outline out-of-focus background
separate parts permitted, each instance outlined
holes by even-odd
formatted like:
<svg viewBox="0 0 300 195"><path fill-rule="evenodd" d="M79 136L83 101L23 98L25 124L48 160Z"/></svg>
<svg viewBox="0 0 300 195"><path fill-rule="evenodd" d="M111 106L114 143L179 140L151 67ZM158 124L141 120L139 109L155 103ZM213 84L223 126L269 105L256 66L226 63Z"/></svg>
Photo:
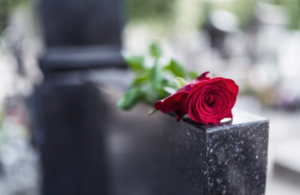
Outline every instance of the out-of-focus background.
<svg viewBox="0 0 300 195"><path fill-rule="evenodd" d="M147 53L149 45L153 42L159 42L166 54L176 59L188 69L200 73L209 70L213 75L231 78L237 82L240 87L240 92L236 106L247 111L270 119L270 132L267 188L266 195L300 195L300 60L300 0L143 0L126 0L121 3L123 25L122 34L122 48L138 54ZM34 125L31 121L31 116L28 109L32 103L30 97L36 86L40 84L44 78L39 66L39 58L45 50L43 25L40 18L44 9L40 9L40 1L32 0L0 0L0 195L7 195L27 194L32 195L39 194L41 173L39 163L39 156L32 139L32 129ZM86 18L98 17L85 12ZM49 14L55 16L60 8Z"/></svg>

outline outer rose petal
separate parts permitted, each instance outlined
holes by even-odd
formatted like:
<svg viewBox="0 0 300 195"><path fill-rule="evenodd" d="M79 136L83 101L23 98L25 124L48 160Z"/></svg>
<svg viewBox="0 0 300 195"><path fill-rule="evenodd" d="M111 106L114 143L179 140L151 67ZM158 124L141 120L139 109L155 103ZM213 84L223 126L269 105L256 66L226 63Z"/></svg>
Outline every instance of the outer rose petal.
<svg viewBox="0 0 300 195"><path fill-rule="evenodd" d="M160 110L164 113L173 112L176 114L176 120L179 121L182 119L182 118L186 113L185 109L183 107L183 102L185 102L188 95L188 92L184 92L186 91L182 92L179 92L172 95L162 100L156 102L154 106L156 110Z"/></svg>
<svg viewBox="0 0 300 195"><path fill-rule="evenodd" d="M205 72L196 78L196 81L206 80L210 80L212 78L208 77L207 78L207 74L209 74L209 71Z"/></svg>
<svg viewBox="0 0 300 195"><path fill-rule="evenodd" d="M180 108L181 106L181 102L180 102L182 98L181 98L183 95L186 96L188 95L188 92L178 92L180 93L176 93L162 100L157 101L154 106L156 108L154 109L160 110L164 113L172 112Z"/></svg>
<svg viewBox="0 0 300 195"><path fill-rule="evenodd" d="M233 80L229 79L224 79L224 80L227 84L228 86L234 94L235 97L237 97L239 90L239 86L237 85L236 84Z"/></svg>
<svg viewBox="0 0 300 195"><path fill-rule="evenodd" d="M230 89L233 93L234 95L234 99L232 103L232 107L231 107L232 109L236 101L239 90L238 84L237 86L236 84L233 80L229 79L225 79L225 81Z"/></svg>
<svg viewBox="0 0 300 195"><path fill-rule="evenodd" d="M236 101L236 98L238 94L239 90L238 84L237 86L236 83L231 79L224 78L220 77L215 77L217 78L211 79L217 81L221 81L225 83L228 88L233 94L234 99L232 103L232 107L233 107Z"/></svg>
<svg viewBox="0 0 300 195"><path fill-rule="evenodd" d="M224 118L231 118L232 119L233 118L232 111L230 111L230 113Z"/></svg>
<svg viewBox="0 0 300 195"><path fill-rule="evenodd" d="M182 106L180 108L174 111L174 112L176 115L176 121L180 121L186 113L186 112Z"/></svg>
<svg viewBox="0 0 300 195"><path fill-rule="evenodd" d="M181 88L174 94L162 100L157 101L154 106L156 110L160 110L164 113L173 112L176 114L176 120L179 121L181 120L183 116L187 113L184 108L184 106L183 106L189 93L192 88L192 86L191 84L187 84Z"/></svg>

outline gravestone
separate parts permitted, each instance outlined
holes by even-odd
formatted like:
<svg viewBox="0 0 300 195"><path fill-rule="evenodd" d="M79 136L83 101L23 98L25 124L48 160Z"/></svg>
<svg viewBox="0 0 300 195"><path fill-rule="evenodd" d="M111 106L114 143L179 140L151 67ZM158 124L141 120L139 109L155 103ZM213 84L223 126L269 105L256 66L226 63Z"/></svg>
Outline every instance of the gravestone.
<svg viewBox="0 0 300 195"><path fill-rule="evenodd" d="M78 78L70 78L70 75L65 75L68 79L53 84L56 80L47 81L39 92L39 101L40 117L42 120L41 136L38 142L40 147L41 154L42 176L42 195L91 195L108 194L108 177L106 161L105 142L105 133L107 108L96 88L87 83L81 83Z"/></svg>
<svg viewBox="0 0 300 195"><path fill-rule="evenodd" d="M74 74L73 79L65 80L67 72L51 79L42 92L44 115L45 130L44 134L46 139L42 145L42 160L45 169L44 184L45 194L63 194L86 195L94 194L115 195L130 195L134 194L145 195L211 195L215 194L236 195L249 195L264 194L266 181L269 125L268 120L237 109L233 110L234 120L216 125L202 125L187 119L177 123L174 116L158 112L151 116L146 116L151 106L144 104L139 104L132 110L128 112L120 110L116 107L116 103L120 97L119 91L111 86L111 80L97 81L91 79L90 75ZM101 78L109 73L100 70L97 77ZM51 83L64 83L60 87ZM119 82L123 83L121 77Z"/></svg>
<svg viewBox="0 0 300 195"><path fill-rule="evenodd" d="M246 194L264 194L266 174L268 133L268 120L248 115L238 111L234 113L234 122L212 126L203 126L188 120L177 123L173 117L159 112L149 118L146 113L151 107L141 104L128 113L117 109L115 105L118 99L117 92L111 85L116 76L122 84L125 80L113 73L108 74L103 69L125 67L125 64L120 54L120 37L121 33L120 2L116 0L41 0L41 18L43 29L46 49L40 60L40 65L45 77L43 84L35 91L36 118L39 124L34 134L34 139L40 148L42 171L42 195L49 195L175 195ZM102 81L94 81L89 71Z"/></svg>
<svg viewBox="0 0 300 195"><path fill-rule="evenodd" d="M33 133L33 138L40 150L41 155L42 185L41 194L46 195L105 195L109 193L108 188L109 175L107 171L105 140L106 119L105 119L106 107L100 96L96 87L81 78L88 72L98 69L108 69L125 68L126 65L120 53L121 49L122 13L122 0L40 0L38 5L42 31L41 29L45 49L39 60L39 64L44 76L44 82L36 88L33 96L36 127Z"/></svg>
<svg viewBox="0 0 300 195"><path fill-rule="evenodd" d="M110 45L121 46L121 38L120 34L122 29L122 5L120 0L41 0L40 9L42 23L46 47L74 47L91 46Z"/></svg>
<svg viewBox="0 0 300 195"><path fill-rule="evenodd" d="M52 72L78 70L113 67L118 68L125 68L126 66L120 53L121 47L121 33L123 24L122 3L124 1L118 0L41 0L39 6L40 17L45 47L45 51L40 60L40 66L46 77L48 72Z"/></svg>
<svg viewBox="0 0 300 195"><path fill-rule="evenodd" d="M109 146L109 153L111 165L114 195L129 195L133 194L146 195L213 195L217 194L234 195L251 195L264 194L266 181L269 126L269 122L267 119L252 115L238 109L233 109L233 121L216 125L202 125L187 119L181 122L176 122L175 117L158 112L151 116L147 116L147 111L152 108L147 105L140 104L131 111L127 112L122 111L114 106L118 98L102 91L104 98L107 102L110 112L107 116L109 121L113 119L114 123L109 123L107 127Z"/></svg>

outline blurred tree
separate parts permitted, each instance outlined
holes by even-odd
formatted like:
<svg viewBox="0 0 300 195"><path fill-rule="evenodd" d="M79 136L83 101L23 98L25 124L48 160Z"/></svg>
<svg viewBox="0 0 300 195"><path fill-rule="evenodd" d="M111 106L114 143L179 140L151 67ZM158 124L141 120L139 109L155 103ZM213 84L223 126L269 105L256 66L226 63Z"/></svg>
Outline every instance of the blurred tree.
<svg viewBox="0 0 300 195"><path fill-rule="evenodd" d="M127 2L127 6L128 20L131 21L138 21L153 20L158 21L167 22L171 21L174 17L175 13L174 9L177 0L128 0Z"/></svg>
<svg viewBox="0 0 300 195"><path fill-rule="evenodd" d="M251 21L253 18L255 14L255 8L257 0L235 0L232 12L239 18L239 25L242 29L248 26Z"/></svg>
<svg viewBox="0 0 300 195"><path fill-rule="evenodd" d="M15 6L19 5L26 0L0 0L0 34L3 31L7 24L7 20L10 12Z"/></svg>
<svg viewBox="0 0 300 195"><path fill-rule="evenodd" d="M278 1L277 3L282 5L286 8L288 17L289 19L289 28L295 30L299 30L300 26L300 0L276 0Z"/></svg>
<svg viewBox="0 0 300 195"><path fill-rule="evenodd" d="M228 11L234 14L238 18L239 24L238 24L241 29L242 29L246 28L253 18L255 14L255 8L257 1L258 0L233 0L231 1L212 1L210 7L211 10L216 9L223 9Z"/></svg>

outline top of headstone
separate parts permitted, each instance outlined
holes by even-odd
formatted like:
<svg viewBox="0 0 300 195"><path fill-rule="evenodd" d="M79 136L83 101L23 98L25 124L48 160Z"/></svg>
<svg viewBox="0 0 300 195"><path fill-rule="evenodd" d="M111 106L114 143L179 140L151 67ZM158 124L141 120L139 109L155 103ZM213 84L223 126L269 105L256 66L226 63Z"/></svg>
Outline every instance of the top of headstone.
<svg viewBox="0 0 300 195"><path fill-rule="evenodd" d="M265 122L269 123L269 120L265 118L255 115L249 113L237 108L235 108L232 110L233 114L233 119L228 121L221 122L220 124L212 125L205 125L195 122L188 118L183 120L185 122L190 124L199 129L207 131L215 131L230 127L231 126L235 126L252 124L257 123L261 123Z"/></svg>
<svg viewBox="0 0 300 195"><path fill-rule="evenodd" d="M118 0L42 0L40 3L41 19L46 47L73 47L88 46L111 45L121 45L121 33L123 24L122 1Z"/></svg>

